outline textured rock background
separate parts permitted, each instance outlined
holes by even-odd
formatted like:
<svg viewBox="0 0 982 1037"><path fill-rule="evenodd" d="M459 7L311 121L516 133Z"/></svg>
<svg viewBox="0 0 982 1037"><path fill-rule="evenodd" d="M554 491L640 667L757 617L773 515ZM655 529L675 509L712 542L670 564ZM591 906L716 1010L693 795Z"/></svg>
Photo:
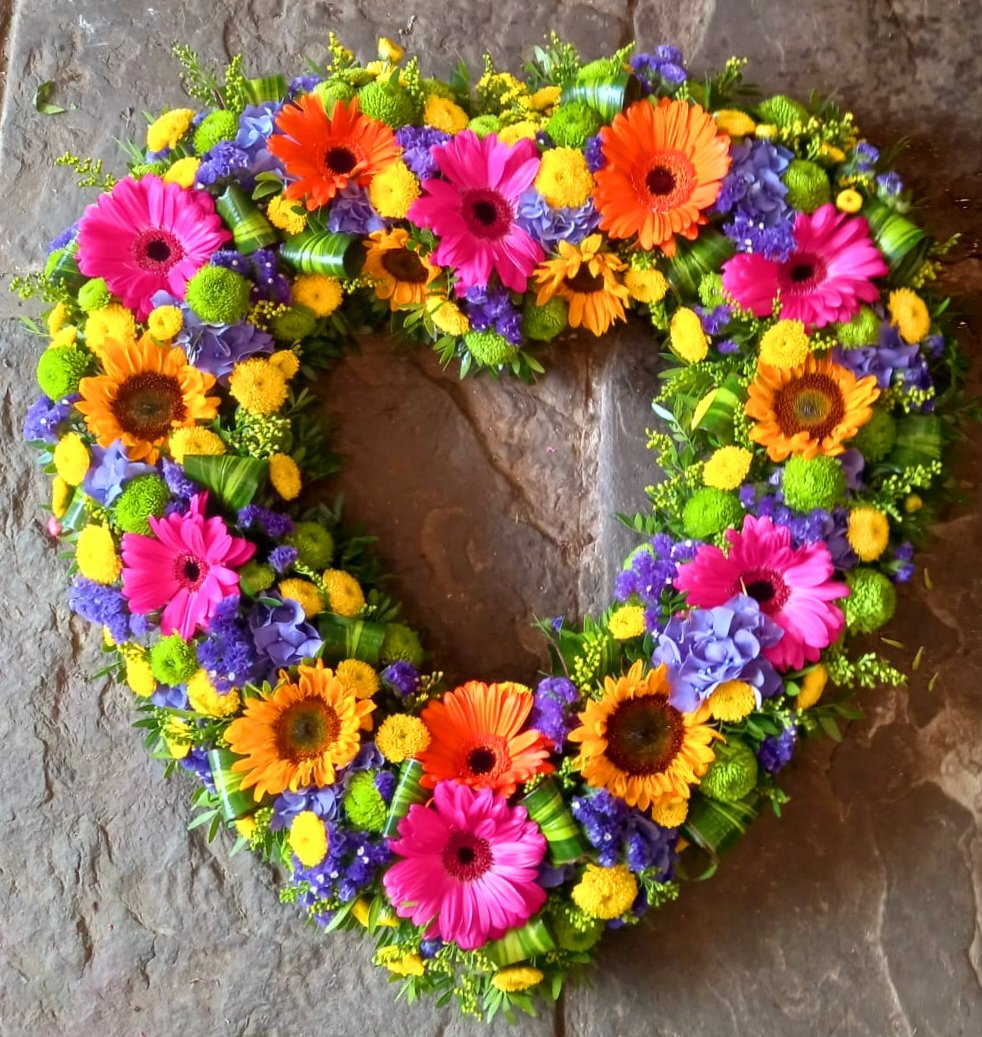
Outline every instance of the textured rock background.
<svg viewBox="0 0 982 1037"><path fill-rule="evenodd" d="M131 706L119 688L85 679L100 667L96 636L65 613L63 568L41 530L42 480L17 436L31 393L34 343L18 329L16 299L0 298L2 386L0 665L5 678L0 710L0 1028L3 1037L229 1035L476 1034L481 1029L425 1005L399 1010L357 940L320 940L277 904L272 876L185 830L187 784L167 783L130 729ZM982 583L974 570L982 543L980 430L960 464L968 503L942 527L926 559L934 589L911 585L890 635L908 646L901 663L924 643L924 662L908 688L867 695L868 720L854 725L841 748L809 750L786 784L793 797L782 822L763 818L711 883L692 886L648 928L608 940L590 984L571 991L554 1018L523 1022L517 1033L562 1035L956 1037L982 1030L982 838ZM317 58L329 28L367 54L380 34L393 35L442 71L489 48L515 68L529 45L553 26L592 57L636 36L646 47L668 39L682 45L694 70L747 53L751 80L800 94L833 86L873 139L911 138L900 167L925 201L923 218L938 235L967 230L946 271L951 288L967 294L964 346L973 353L979 340L982 282L980 10L977 0L815 0L520 2L483 0L286 4L279 0L159 0L148 6L105 0L23 0L0 5L5 71L0 136L0 274L29 270L47 240L78 213L71 178L50 162L68 148L112 159L115 139L138 134L142 115L180 100L167 44L181 38L213 62L244 49L254 69L299 68L305 53ZM374 342L325 382L326 405L340 416L339 446L351 457L340 483L353 513L381 535L414 619L429 627L437 657L450 672L529 678L540 652L526 619L596 603L625 542L609 513L636 508L649 472L640 443L654 377L644 337L628 332L592 348L576 342L557 348L549 378L530 390L484 381L456 382L423 355L386 360ZM35 114L32 94L45 79L57 82L56 99L73 110L52 119Z"/></svg>

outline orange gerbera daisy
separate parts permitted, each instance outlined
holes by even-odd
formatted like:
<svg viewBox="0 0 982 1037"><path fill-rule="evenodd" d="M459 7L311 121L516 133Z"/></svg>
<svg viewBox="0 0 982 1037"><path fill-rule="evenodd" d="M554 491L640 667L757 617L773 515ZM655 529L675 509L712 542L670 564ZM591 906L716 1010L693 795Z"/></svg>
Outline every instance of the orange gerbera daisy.
<svg viewBox="0 0 982 1037"><path fill-rule="evenodd" d="M709 706L703 703L694 713L683 713L669 703L670 688L664 664L644 675L642 662L638 661L619 679L606 678L603 697L598 701L589 701L579 716L581 726L570 733L568 740L582 744L576 766L591 786L605 788L631 805L642 809L690 798L691 785L697 785L716 756L710 744L721 735L705 723L710 717Z"/></svg>
<svg viewBox="0 0 982 1037"><path fill-rule="evenodd" d="M624 301L630 297L627 287L618 280L618 274L626 268L626 264L613 254L601 251L602 235L594 234L584 239L578 246L562 240L558 245L559 257L540 263L532 275L538 284L537 305L542 306L556 294L569 302L568 322L571 327L583 326L598 336L605 334L614 320L625 320Z"/></svg>
<svg viewBox="0 0 982 1037"><path fill-rule="evenodd" d="M443 696L442 700L429 703L420 715L431 735L429 747L418 756L424 770L421 785L433 789L441 780L450 779L475 787L488 787L505 797L512 795L519 784L535 774L551 772L554 768L547 758L550 752L548 739L536 729L521 731L534 704L533 695L497 685L471 681Z"/></svg>
<svg viewBox="0 0 982 1037"><path fill-rule="evenodd" d="M780 462L793 454L811 458L819 454L836 456L845 452L844 441L851 439L871 418L873 405L880 394L874 375L858 379L852 372L828 358L820 359L810 354L802 365L788 369L759 365L756 378L749 386L745 413L756 421L749 434L753 441L765 446L771 461Z"/></svg>
<svg viewBox="0 0 982 1037"><path fill-rule="evenodd" d="M371 234L366 243L366 254L362 274L373 279L376 295L381 299L388 300L391 310L424 303L428 293L426 288L440 275L440 268L433 265L410 246L408 232L400 227L389 231L382 230Z"/></svg>
<svg viewBox="0 0 982 1037"><path fill-rule="evenodd" d="M215 377L189 365L183 349L157 346L147 335L136 341L106 341L100 348L103 374L82 379L78 388L82 398L76 405L101 447L108 447L117 439L121 440L131 460L155 463L159 455L159 447L174 429L192 427L200 420L210 421L216 417L220 398L206 395L215 383Z"/></svg>
<svg viewBox="0 0 982 1037"><path fill-rule="evenodd" d="M608 162L596 172L595 207L601 214L600 228L607 231L611 238L628 238L636 234L643 250L660 248L669 256L675 255L675 235L694 240L699 226L708 222L703 213L715 203L730 164L728 135L718 133L714 119L699 105L663 98L656 105L647 100L634 103L600 131L602 152Z"/></svg>
<svg viewBox="0 0 982 1037"><path fill-rule="evenodd" d="M369 699L358 699L356 687L346 683L318 660L315 666L300 666L297 681L291 681L284 670L281 681L268 698L247 698L243 715L232 722L226 730L225 737L232 752L243 757L232 765L232 771L243 775L242 788L254 787L254 798L258 801L266 794L274 795L308 786L322 787L336 782L336 768L343 767L354 758L360 747L360 729L370 730L372 722L369 715L376 705Z"/></svg>
<svg viewBox="0 0 982 1037"><path fill-rule="evenodd" d="M325 205L351 181L365 186L379 170L399 156L401 150L390 127L360 112L357 99L347 103L337 102L329 118L317 95L307 94L282 109L276 120L278 133L271 135L268 142L268 150L282 160L287 173L293 180L283 192L288 199L302 199L308 210L315 210Z"/></svg>

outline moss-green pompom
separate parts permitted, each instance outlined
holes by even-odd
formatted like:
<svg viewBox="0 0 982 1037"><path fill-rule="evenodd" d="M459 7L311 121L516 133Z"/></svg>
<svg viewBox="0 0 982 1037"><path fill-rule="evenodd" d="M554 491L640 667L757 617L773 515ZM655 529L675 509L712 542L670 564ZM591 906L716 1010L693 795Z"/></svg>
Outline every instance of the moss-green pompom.
<svg viewBox="0 0 982 1037"><path fill-rule="evenodd" d="M469 332L465 334L463 340L467 349L478 363L487 367L494 367L509 362L515 358L516 350L505 338L496 332L490 330Z"/></svg>
<svg viewBox="0 0 982 1037"><path fill-rule="evenodd" d="M709 539L730 527L740 525L744 513L736 494L710 487L705 487L696 491L686 504L682 516L684 528L687 536L701 540Z"/></svg>
<svg viewBox="0 0 982 1037"><path fill-rule="evenodd" d="M387 812L387 804L375 785L375 771L358 771L350 780L344 797L343 806L348 818L355 827L371 832L380 832L385 824Z"/></svg>
<svg viewBox="0 0 982 1037"><path fill-rule="evenodd" d="M562 105L553 113L546 127L547 133L558 146L580 149L584 146L588 138L593 135L600 129L603 120L599 113L585 103L579 102L572 102Z"/></svg>
<svg viewBox="0 0 982 1037"><path fill-rule="evenodd" d="M300 563L312 569L324 569L329 567L334 553L334 541L330 533L316 522L297 522L292 532L284 538L284 542L298 551Z"/></svg>
<svg viewBox="0 0 982 1037"><path fill-rule="evenodd" d="M577 75L577 80L581 83L617 76L624 73L624 62L614 58L601 58L590 62L582 67Z"/></svg>
<svg viewBox="0 0 982 1037"><path fill-rule="evenodd" d="M114 515L116 523L124 532L150 536L152 531L148 521L149 516L161 517L171 496L164 479L151 473L137 477L128 483L114 504Z"/></svg>
<svg viewBox="0 0 982 1037"><path fill-rule="evenodd" d="M250 299L250 286L248 280L231 270L215 266L205 266L196 272L187 284L186 301L194 313L203 321L214 324L233 324L243 319L248 311Z"/></svg>
<svg viewBox="0 0 982 1037"><path fill-rule="evenodd" d="M786 504L797 511L806 512L816 508L830 509L842 500L846 488L845 474L841 464L834 458L822 455L809 459L793 455L784 466L783 490Z"/></svg>
<svg viewBox="0 0 982 1037"><path fill-rule="evenodd" d="M426 97L435 96L457 103L457 97L451 87L447 84L435 78L426 78L421 81L422 88Z"/></svg>
<svg viewBox="0 0 982 1037"><path fill-rule="evenodd" d="M731 738L724 744L717 744L715 748L716 758L702 779L699 788L706 796L721 802L736 802L751 792L756 785L758 776L758 762L752 750L742 742Z"/></svg>
<svg viewBox="0 0 982 1037"><path fill-rule="evenodd" d="M398 661L407 661L417 668L422 664L423 652L418 635L404 624L393 623L386 625L380 652L380 658L383 666Z"/></svg>
<svg viewBox="0 0 982 1037"><path fill-rule="evenodd" d="M806 108L798 102L783 95L775 95L762 102L758 107L759 121L776 125L780 127L790 127L797 123L806 124L810 117Z"/></svg>
<svg viewBox="0 0 982 1037"><path fill-rule="evenodd" d="M842 603L847 625L850 631L861 633L870 633L880 628L892 618L896 605L896 593L893 583L882 573L872 568L857 568L846 574L846 581L850 589L850 594Z"/></svg>
<svg viewBox="0 0 982 1037"><path fill-rule="evenodd" d="M368 116L386 124L394 130L414 122L419 109L410 94L396 84L385 79L379 79L362 87L358 92L359 103L362 111Z"/></svg>
<svg viewBox="0 0 982 1037"><path fill-rule="evenodd" d="M542 306L531 304L526 308L523 316L522 327L523 334L528 338L535 341L549 342L567 327L568 319L568 308L566 302L558 296L554 296Z"/></svg>
<svg viewBox="0 0 982 1037"><path fill-rule="evenodd" d="M159 162L143 163L137 163L130 167L130 174L133 178L138 179L148 175L155 175L162 176L169 168L167 163L160 161Z"/></svg>
<svg viewBox="0 0 982 1037"><path fill-rule="evenodd" d="M891 453L896 442L897 434L896 420L888 411L881 408L874 408L870 421L860 429L850 445L859 449L867 461L873 463L883 460Z"/></svg>
<svg viewBox="0 0 982 1037"><path fill-rule="evenodd" d="M270 565L252 560L239 570L240 586L243 592L253 597L257 596L272 586L276 578L275 572Z"/></svg>
<svg viewBox="0 0 982 1037"><path fill-rule="evenodd" d="M36 370L37 383L44 394L56 402L77 391L81 379L85 374L91 358L87 352L70 345L46 349L39 358Z"/></svg>
<svg viewBox="0 0 982 1037"><path fill-rule="evenodd" d="M355 95L355 91L352 86L340 79L330 79L316 85L312 93L320 99L328 116L332 115L335 105L339 102L349 102Z"/></svg>
<svg viewBox="0 0 982 1037"><path fill-rule="evenodd" d="M238 131L238 119L232 111L225 109L219 109L206 116L197 127L193 139L193 146L196 154L202 155L209 151L217 144L222 141L235 139Z"/></svg>
<svg viewBox="0 0 982 1037"><path fill-rule="evenodd" d="M153 675L160 683L170 686L180 685L199 669L195 646L185 641L177 634L161 638L150 651L150 662Z"/></svg>
<svg viewBox="0 0 982 1037"><path fill-rule="evenodd" d="M78 292L78 303L80 308L87 313L106 306L111 302L112 295L105 280L101 278L93 278L85 283Z"/></svg>
<svg viewBox="0 0 982 1037"><path fill-rule="evenodd" d="M706 272L700 279L698 290L700 301L704 307L714 308L724 303L722 276L717 272Z"/></svg>
<svg viewBox="0 0 982 1037"><path fill-rule="evenodd" d="M864 305L856 315L847 323L838 324L835 329L839 341L843 347L848 348L875 345L878 341L881 323L880 319L870 307Z"/></svg>
<svg viewBox="0 0 982 1037"><path fill-rule="evenodd" d="M605 923L598 919L590 918L571 905L567 910L558 911L551 916L552 927L559 947L568 951L581 952L588 950L596 944L604 931Z"/></svg>
<svg viewBox="0 0 982 1037"><path fill-rule="evenodd" d="M807 214L812 214L818 207L831 201L831 185L827 174L820 166L808 160L796 159L790 163L783 176L783 181L787 188L786 202L794 208Z"/></svg>
<svg viewBox="0 0 982 1037"><path fill-rule="evenodd" d="M277 342L291 343L301 340L310 335L316 324L316 315L310 308L301 304L290 307L275 315L270 322L270 331Z"/></svg>
<svg viewBox="0 0 982 1037"><path fill-rule="evenodd" d="M468 124L468 129L475 133L481 140L492 133L496 133L500 130L501 126L499 118L491 114L486 114L477 116L471 119Z"/></svg>

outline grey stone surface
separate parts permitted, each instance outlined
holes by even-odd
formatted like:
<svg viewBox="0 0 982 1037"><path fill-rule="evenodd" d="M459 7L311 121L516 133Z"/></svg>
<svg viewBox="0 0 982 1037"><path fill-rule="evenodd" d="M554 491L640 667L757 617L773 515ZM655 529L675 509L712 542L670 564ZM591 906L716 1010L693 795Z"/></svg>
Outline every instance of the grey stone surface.
<svg viewBox="0 0 982 1037"><path fill-rule="evenodd" d="M363 942L319 938L276 902L274 875L185 829L187 783L164 783L129 724L134 714L123 690L85 678L99 668L97 636L65 612L63 569L39 519L44 483L17 437L31 389L35 342L16 328L16 300L3 298L0 491L0 660L5 678L0 710L0 1035L212 1035L465 1034L480 1030L426 1005L397 1009ZM809 749L786 783L793 798L782 821L762 819L710 883L692 885L648 927L608 939L589 983L570 992L555 1018L524 1022L516 1033L714 1037L727 1034L956 1037L982 1030L980 903L982 783L982 588L973 570L982 542L982 459L968 449L960 470L970 502L942 526L926 558L932 581L909 586L890 635L908 646L895 654L903 665L923 643L925 659L907 688L867 695L868 720L853 725L843 746ZM383 33L431 57L439 72L490 47L515 68L524 48L553 26L595 55L635 35L645 44L679 41L695 69L746 52L753 81L801 94L833 84L873 139L912 138L901 168L927 204L922 217L938 235L969 229L945 274L952 287L970 293L966 348L979 341L982 278L979 159L982 143L978 2L737 0L680 4L640 0L586 2L334 3L21 0L0 6L6 72L0 128L0 276L31 268L44 241L77 215L77 193L50 161L66 148L112 159L115 137L134 135L148 111L179 100L167 44L184 39L214 62L241 48L256 55L254 70L298 67L332 28L365 53ZM340 416L339 447L350 456L340 484L352 513L380 535L412 618L426 626L439 663L458 674L530 678L541 655L527 618L596 604L610 581L610 561L628 544L608 513L637 507L652 473L641 448L654 367L643 333L636 329L592 345L572 341L555 349L549 377L530 389L484 380L460 383L424 355L384 362L381 344L370 343L324 383L325 406ZM42 119L32 107L34 89L52 79L66 115Z"/></svg>

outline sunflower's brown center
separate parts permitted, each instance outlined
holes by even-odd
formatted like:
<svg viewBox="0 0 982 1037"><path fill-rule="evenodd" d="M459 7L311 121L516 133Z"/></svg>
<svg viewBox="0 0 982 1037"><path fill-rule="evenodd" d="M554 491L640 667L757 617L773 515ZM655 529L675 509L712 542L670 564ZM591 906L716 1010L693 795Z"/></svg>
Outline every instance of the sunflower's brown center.
<svg viewBox="0 0 982 1037"><path fill-rule="evenodd" d="M172 376L156 372L141 372L126 379L119 387L110 408L121 429L140 440L154 442L168 433L173 423L183 421L186 415L186 408L180 383Z"/></svg>
<svg viewBox="0 0 982 1037"><path fill-rule="evenodd" d="M200 587L208 573L207 563L202 559L194 555L188 554L176 558L174 565L174 573L178 582L184 590L195 591Z"/></svg>
<svg viewBox="0 0 982 1037"><path fill-rule="evenodd" d="M403 248L385 249L381 256L381 265L396 281L413 284L423 284L427 281L428 273L426 266L418 255L410 249Z"/></svg>
<svg viewBox="0 0 982 1037"><path fill-rule="evenodd" d="M463 882L470 882L480 878L492 867L494 861L489 842L467 831L453 831L444 848L442 855L442 863L445 870L451 877Z"/></svg>
<svg viewBox="0 0 982 1037"><path fill-rule="evenodd" d="M755 599L764 613L771 615L778 613L787 601L791 592L782 576L775 570L764 568L758 568L744 571L733 589L733 594L745 594Z"/></svg>
<svg viewBox="0 0 982 1037"><path fill-rule="evenodd" d="M623 701L616 706L606 722L607 757L614 765L629 775L642 776L664 772L680 751L684 738L684 723L681 713L669 704L668 700L654 695Z"/></svg>
<svg viewBox="0 0 982 1037"><path fill-rule="evenodd" d="M647 170L641 177L637 186L639 193L653 211L663 212L676 207L688 199L694 186L694 169L683 153L675 151L663 151L654 156Z"/></svg>
<svg viewBox="0 0 982 1037"><path fill-rule="evenodd" d="M319 756L332 746L340 734L341 726L338 716L333 708L318 698L310 698L291 705L280 716L276 729L277 750L281 758L296 762Z"/></svg>
<svg viewBox="0 0 982 1037"><path fill-rule="evenodd" d="M777 392L774 401L774 412L781 431L789 438L806 431L811 439L819 441L832 434L836 427L845 415L845 404L840 387L835 380L826 374L808 373L796 378Z"/></svg>
<svg viewBox="0 0 982 1037"><path fill-rule="evenodd" d="M592 274L586 264L581 264L576 274L565 279L565 284L571 291L583 294L590 294L601 292L604 288L605 282L602 274Z"/></svg>
<svg viewBox="0 0 982 1037"><path fill-rule="evenodd" d="M514 218L513 209L506 199L497 192L489 189L475 189L463 193L462 214L468 229L474 236L488 240L498 240L506 235L510 229Z"/></svg>
<svg viewBox="0 0 982 1037"><path fill-rule="evenodd" d="M825 281L827 272L826 264L821 258L809 253L800 252L793 254L779 269L778 281L783 295L804 295L813 291Z"/></svg>
<svg viewBox="0 0 982 1037"><path fill-rule="evenodd" d="M172 233L160 228L152 227L144 230L137 235L132 246L134 260L141 269L163 274L184 258L185 252L180 240Z"/></svg>
<svg viewBox="0 0 982 1037"><path fill-rule="evenodd" d="M507 744L503 737L492 735L484 735L478 740L471 741L463 746L463 750L459 758L459 776L465 779L482 779L486 781L493 781L506 769L510 761Z"/></svg>
<svg viewBox="0 0 982 1037"><path fill-rule="evenodd" d="M349 175L358 163L358 157L350 147L336 145L329 148L325 154L324 161L325 167L330 173L341 176Z"/></svg>

